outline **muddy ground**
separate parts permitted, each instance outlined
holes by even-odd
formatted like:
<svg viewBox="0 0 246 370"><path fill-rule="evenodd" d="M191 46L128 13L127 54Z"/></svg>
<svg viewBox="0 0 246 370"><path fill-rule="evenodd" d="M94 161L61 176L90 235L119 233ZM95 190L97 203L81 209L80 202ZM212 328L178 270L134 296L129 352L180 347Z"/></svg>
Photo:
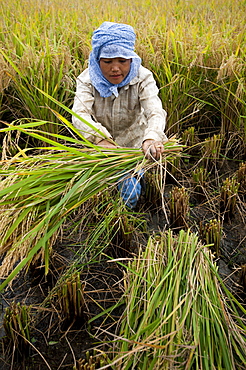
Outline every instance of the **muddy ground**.
<svg viewBox="0 0 246 370"><path fill-rule="evenodd" d="M106 308L117 302L123 291L123 268L115 263L109 263L106 258L102 258L100 262L89 266L82 274L82 279L85 283L85 304L84 317L75 323L65 324L55 304L49 304L41 306L61 274L69 264L77 250L76 239L70 240L65 237L62 243L58 243L54 249L51 270L47 277L44 277L43 270L40 266L26 274L22 273L14 282L11 289L7 290L2 296L2 316L5 308L14 300L32 306L32 314L34 319L31 330L31 341L33 346L30 350L29 356L24 362L20 362L9 353L6 345L2 323L0 329L1 341L0 370L21 369L45 370L72 369L77 363L77 369L84 369L78 365L78 360L86 357L86 350L93 354L93 349L101 350L106 353L111 349L109 341L113 339L123 307L117 308L111 318L101 317L88 324L89 320L101 312L101 307ZM242 278L242 266L246 264L246 245L245 194L239 193L234 214L226 221L222 219L223 229L221 243L221 254L217 259L220 275L230 289L245 306L246 304ZM215 218L219 211L219 196L215 194L213 200L209 201L207 197L196 192L191 178L177 175L178 182L173 181L171 176L166 178L165 197L167 219L160 206L150 208L150 202L142 199L142 206L141 210L145 212L149 233L157 233L173 226L168 223L169 212L168 207L170 192L173 187L181 184L190 190L190 211L187 225L195 232L199 232L199 223ZM226 165L219 170L225 177L233 173L236 169ZM130 242L126 256L131 256L136 250L136 242L134 242L134 251ZM115 249L110 245L106 253L115 256ZM146 234L141 241L142 245L147 239Z"/></svg>

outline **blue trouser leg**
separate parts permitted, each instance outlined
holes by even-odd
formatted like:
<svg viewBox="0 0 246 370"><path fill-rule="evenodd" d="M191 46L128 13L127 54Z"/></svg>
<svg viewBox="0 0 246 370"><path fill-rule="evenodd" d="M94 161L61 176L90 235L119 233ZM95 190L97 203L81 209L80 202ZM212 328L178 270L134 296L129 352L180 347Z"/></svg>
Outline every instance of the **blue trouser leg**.
<svg viewBox="0 0 246 370"><path fill-rule="evenodd" d="M129 174L122 177L117 186L123 201L127 207L131 209L135 208L140 197L142 188L140 181L143 177L144 172L143 171L139 171L135 176Z"/></svg>

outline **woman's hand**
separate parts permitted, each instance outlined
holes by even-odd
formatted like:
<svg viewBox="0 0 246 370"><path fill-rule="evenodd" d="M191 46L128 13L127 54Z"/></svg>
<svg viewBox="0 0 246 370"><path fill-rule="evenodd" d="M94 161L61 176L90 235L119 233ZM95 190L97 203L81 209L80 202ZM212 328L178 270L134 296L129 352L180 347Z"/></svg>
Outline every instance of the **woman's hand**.
<svg viewBox="0 0 246 370"><path fill-rule="evenodd" d="M116 148L118 147L106 139L104 139L100 141L97 145L105 148L109 148L111 149Z"/></svg>
<svg viewBox="0 0 246 370"><path fill-rule="evenodd" d="M148 139L144 141L142 145L142 149L145 155L148 159L151 158L158 160L163 152L164 152L164 147L162 142L149 139Z"/></svg>

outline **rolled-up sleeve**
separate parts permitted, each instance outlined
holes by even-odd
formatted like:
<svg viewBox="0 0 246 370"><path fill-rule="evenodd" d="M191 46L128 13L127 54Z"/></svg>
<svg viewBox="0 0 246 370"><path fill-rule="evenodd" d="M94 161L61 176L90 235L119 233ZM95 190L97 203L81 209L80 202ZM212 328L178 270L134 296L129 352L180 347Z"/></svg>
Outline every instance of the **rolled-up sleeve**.
<svg viewBox="0 0 246 370"><path fill-rule="evenodd" d="M159 91L157 87L153 76L150 71L142 81L139 87L139 95L140 103L144 110L144 114L146 118L147 125L143 139L143 141L150 139L154 140L161 141L165 140L166 138L164 131L166 124L166 120L167 112L162 108L162 103L158 95Z"/></svg>
<svg viewBox="0 0 246 370"><path fill-rule="evenodd" d="M104 138L97 130L101 131L107 138L112 138L111 135L105 127L99 122L97 122L96 117L93 116L93 108L94 102L93 87L88 80L87 76L88 74L86 70L77 78L76 85L76 92L74 102L72 109L75 113L88 122L90 125L87 124L78 118L72 115L72 122L75 127L79 130L86 139L96 144ZM91 124L94 127L90 127Z"/></svg>

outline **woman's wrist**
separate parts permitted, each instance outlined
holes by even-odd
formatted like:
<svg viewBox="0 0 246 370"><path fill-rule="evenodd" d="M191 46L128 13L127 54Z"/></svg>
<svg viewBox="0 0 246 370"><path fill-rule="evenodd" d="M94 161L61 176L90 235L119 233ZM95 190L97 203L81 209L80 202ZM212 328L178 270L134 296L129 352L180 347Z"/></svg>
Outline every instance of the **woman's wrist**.
<svg viewBox="0 0 246 370"><path fill-rule="evenodd" d="M111 139L101 139L103 140L99 141L97 145L100 146L107 148L116 148L116 145L109 140Z"/></svg>

